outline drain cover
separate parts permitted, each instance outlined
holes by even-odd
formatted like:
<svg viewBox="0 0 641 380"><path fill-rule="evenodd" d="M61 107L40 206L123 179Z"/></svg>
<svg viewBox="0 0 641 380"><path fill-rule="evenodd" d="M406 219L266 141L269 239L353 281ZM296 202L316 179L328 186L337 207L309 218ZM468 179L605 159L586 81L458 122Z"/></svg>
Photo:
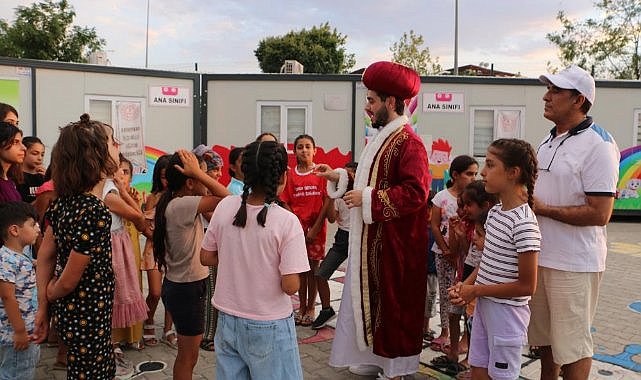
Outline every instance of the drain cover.
<svg viewBox="0 0 641 380"><path fill-rule="evenodd" d="M159 372L167 368L167 364L165 362L159 361L147 361L139 363L136 367L136 371L135 375L138 375L144 373L148 373Z"/></svg>

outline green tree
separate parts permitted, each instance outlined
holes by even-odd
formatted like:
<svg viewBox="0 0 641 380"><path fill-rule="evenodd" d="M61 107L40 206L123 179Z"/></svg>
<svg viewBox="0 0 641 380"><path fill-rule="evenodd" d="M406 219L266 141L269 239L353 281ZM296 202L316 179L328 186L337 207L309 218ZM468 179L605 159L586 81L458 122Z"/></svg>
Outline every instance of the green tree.
<svg viewBox="0 0 641 380"><path fill-rule="evenodd" d="M423 47L424 39L422 35L416 35L412 29L409 34L405 32L399 41L395 43L389 48L393 55L391 60L414 69L421 75L426 75L438 73L442 71L442 67L439 63L439 57L433 59L427 46Z"/></svg>
<svg viewBox="0 0 641 380"><path fill-rule="evenodd" d="M35 3L28 7L20 6L16 8L16 19L12 26L5 19L0 19L0 55L10 57L72 62L86 62L88 53L99 50L105 46L105 40L98 37L94 28L81 27L72 24L76 14L72 7L67 0L56 2L52 0L47 0L43 2Z"/></svg>
<svg viewBox="0 0 641 380"><path fill-rule="evenodd" d="M620 79L641 79L641 2L637 0L601 0L593 3L599 12L599 17L578 21L569 19L563 10L558 13L557 18L561 23L562 27L561 31L547 34L547 39L559 48L559 59L565 65L576 64L592 72L595 76Z"/></svg>
<svg viewBox="0 0 641 380"><path fill-rule="evenodd" d="M283 36L276 36L268 37L260 41L258 47L254 52L262 71L266 73L278 73L285 60L296 60L304 66L304 71L310 73L343 73L355 65L355 55L346 53L345 45L347 38L326 22L317 27L315 26L308 30L292 31Z"/></svg>

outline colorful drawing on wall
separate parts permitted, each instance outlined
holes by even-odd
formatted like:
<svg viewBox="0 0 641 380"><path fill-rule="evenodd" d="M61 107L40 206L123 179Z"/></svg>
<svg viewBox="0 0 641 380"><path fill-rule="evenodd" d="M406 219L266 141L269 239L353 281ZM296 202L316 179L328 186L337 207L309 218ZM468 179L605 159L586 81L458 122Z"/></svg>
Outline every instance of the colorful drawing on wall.
<svg viewBox="0 0 641 380"><path fill-rule="evenodd" d="M363 119L365 127L365 133L364 131L365 139L365 145L372 139L375 137L378 132L378 129L373 127L372 124L371 118L368 113L364 111L363 114Z"/></svg>
<svg viewBox="0 0 641 380"><path fill-rule="evenodd" d="M410 125L411 125L415 133L417 133L418 121L418 111L417 113L418 105L418 95L410 99L405 100L406 107L405 108L405 115L408 117Z"/></svg>
<svg viewBox="0 0 641 380"><path fill-rule="evenodd" d="M317 152L314 161L318 163L324 163L334 168L344 167L344 165L352 160L352 156L351 151L343 155L338 148L334 148L325 153L325 149L317 145ZM227 147L218 145L214 145L211 149L222 156L224 164L222 175L219 181L226 186L230 182L231 178L228 172L229 164L228 160L230 151L235 146ZM296 160L294 154L289 153L288 162L289 167L294 167L296 164ZM293 152L293 144L288 144L288 151Z"/></svg>
<svg viewBox="0 0 641 380"><path fill-rule="evenodd" d="M147 170L141 170L134 165L134 174L132 178L132 187L134 187L138 190L142 192L143 191L148 194L150 193L152 185L152 180L153 172L155 164L159 157L167 153L156 148L148 146L145 146L145 157L147 166Z"/></svg>
<svg viewBox="0 0 641 380"><path fill-rule="evenodd" d="M446 181L449 177L449 173L448 171L451 159L451 155L452 147L447 140L441 139L440 138L432 142L431 151L429 158L429 167L432 178L432 182L431 189L437 192L445 189L445 185Z"/></svg>
<svg viewBox="0 0 641 380"><path fill-rule="evenodd" d="M628 210L641 212L641 145L622 150L619 168L619 180L617 186L617 198L614 207L615 210Z"/></svg>
<svg viewBox="0 0 641 380"><path fill-rule="evenodd" d="M223 166L222 175L219 182L226 186L228 185L231 180L228 169L229 167L229 152L236 146L227 147L219 145L212 146L212 150L217 153L222 157L223 161Z"/></svg>

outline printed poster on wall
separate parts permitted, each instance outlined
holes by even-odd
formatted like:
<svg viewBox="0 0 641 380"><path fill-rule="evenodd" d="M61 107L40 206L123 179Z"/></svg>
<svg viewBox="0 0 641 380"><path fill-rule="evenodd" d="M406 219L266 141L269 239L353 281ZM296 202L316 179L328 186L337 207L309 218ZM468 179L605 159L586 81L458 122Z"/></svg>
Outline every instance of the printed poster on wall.
<svg viewBox="0 0 641 380"><path fill-rule="evenodd" d="M120 151L127 159L131 161L134 167L135 174L144 173L147 168L143 138L142 107L141 102L121 101L116 101L117 123L117 131L116 138L121 142Z"/></svg>
<svg viewBox="0 0 641 380"><path fill-rule="evenodd" d="M21 110L19 105L20 99L20 93L19 89L20 84L19 80L7 79L0 79L0 98L2 102L11 105L19 111Z"/></svg>
<svg viewBox="0 0 641 380"><path fill-rule="evenodd" d="M497 139L502 138L520 138L520 111L516 110L499 110L497 116L498 120L497 124L496 137Z"/></svg>
<svg viewBox="0 0 641 380"><path fill-rule="evenodd" d="M150 106L177 107L187 107L191 106L192 93L189 87L158 86L149 86L149 96L148 98Z"/></svg>
<svg viewBox="0 0 641 380"><path fill-rule="evenodd" d="M442 112L457 113L464 112L464 93L450 92L428 92L423 94L423 112Z"/></svg>

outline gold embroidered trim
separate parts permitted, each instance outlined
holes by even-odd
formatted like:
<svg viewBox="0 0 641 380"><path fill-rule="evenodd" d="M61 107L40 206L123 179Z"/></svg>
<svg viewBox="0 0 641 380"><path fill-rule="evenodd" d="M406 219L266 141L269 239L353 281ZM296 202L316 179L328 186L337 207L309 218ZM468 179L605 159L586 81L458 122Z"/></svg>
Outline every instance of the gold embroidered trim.
<svg viewBox="0 0 641 380"><path fill-rule="evenodd" d="M399 217L399 212L390 201L388 193L388 189L384 189L386 190L381 190L377 192L378 197L384 206L383 209L383 216L387 218Z"/></svg>
<svg viewBox="0 0 641 380"><path fill-rule="evenodd" d="M370 294L370 280L374 285L374 289L380 289L380 272L377 266L379 261L378 258L382 245L382 225L377 223L375 237L371 247L368 246L369 225L364 225L361 243L361 295L363 316L362 314L365 343L369 346L373 345L373 332L375 328L379 327L382 322L381 317L381 311L380 292L372 295L377 302L375 303L376 307L376 320L373 328L371 315L372 317ZM381 156L392 143L394 146L395 155L399 154L398 146L409 137L406 132L401 139L401 143L397 143L397 136L404 131L404 125L398 127L398 130L392 133L383 144L377 153L374 159L374 164L370 174L368 186L375 187L377 181L379 165L381 160ZM389 171L390 152L383 158L384 164L387 163L382 181L388 188L387 175ZM369 266L373 267L372 274L372 278L369 278ZM371 258L368 254L368 250L372 253Z"/></svg>

